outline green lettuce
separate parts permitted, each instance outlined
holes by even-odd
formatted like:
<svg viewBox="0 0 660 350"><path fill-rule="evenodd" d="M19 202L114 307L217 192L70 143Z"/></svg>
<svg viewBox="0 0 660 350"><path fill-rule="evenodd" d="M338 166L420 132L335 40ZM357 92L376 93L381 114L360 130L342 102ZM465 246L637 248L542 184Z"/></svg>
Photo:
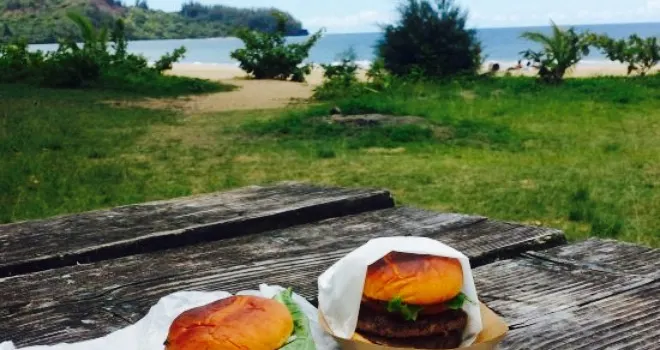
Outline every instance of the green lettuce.
<svg viewBox="0 0 660 350"><path fill-rule="evenodd" d="M293 301L292 290L290 288L275 295L274 299L287 307L292 316L294 323L294 330L292 336L287 344L280 348L280 350L316 350L315 342L312 336L310 322L297 304Z"/></svg>
<svg viewBox="0 0 660 350"><path fill-rule="evenodd" d="M423 307L404 303L401 297L398 296L389 301L386 308L388 312L393 313L397 313L401 315L405 320L410 321L416 321L420 312L423 310ZM446 307L453 310L457 310L462 309L464 304L467 302L471 302L464 293L460 292L456 297L449 301L445 303Z"/></svg>
<svg viewBox="0 0 660 350"><path fill-rule="evenodd" d="M457 295L454 299L450 300L446 305L451 309L456 310L462 309L465 302L471 302L464 293L461 292L461 293Z"/></svg>
<svg viewBox="0 0 660 350"><path fill-rule="evenodd" d="M390 301L387 306L387 311L391 313L398 313L402 315L406 321L416 321L419 313L423 308L419 306L409 305L404 303L401 297L397 296Z"/></svg>

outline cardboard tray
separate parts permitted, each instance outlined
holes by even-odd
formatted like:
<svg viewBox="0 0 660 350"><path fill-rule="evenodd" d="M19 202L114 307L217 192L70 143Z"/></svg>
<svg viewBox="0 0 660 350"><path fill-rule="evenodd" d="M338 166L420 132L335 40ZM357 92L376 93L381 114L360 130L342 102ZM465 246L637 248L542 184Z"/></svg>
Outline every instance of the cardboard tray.
<svg viewBox="0 0 660 350"><path fill-rule="evenodd" d="M484 304L480 303L483 328L481 332L479 333L475 342L472 346L460 348L462 350L495 350L500 342L504 339L509 329L507 324L497 315ZM320 323L326 332L332 336L339 344L342 350L415 350L411 348L396 348L368 343L356 340L360 338L355 337L349 340L336 337L329 329L321 313L319 313L319 319Z"/></svg>

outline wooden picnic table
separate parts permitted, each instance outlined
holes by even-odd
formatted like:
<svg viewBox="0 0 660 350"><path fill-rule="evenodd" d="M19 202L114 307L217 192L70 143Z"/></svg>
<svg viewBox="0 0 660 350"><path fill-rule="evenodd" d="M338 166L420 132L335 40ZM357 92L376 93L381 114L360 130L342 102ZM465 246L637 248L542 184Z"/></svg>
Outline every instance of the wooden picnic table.
<svg viewBox="0 0 660 350"><path fill-rule="evenodd" d="M289 286L315 304L318 275L341 257L374 237L407 235L432 237L458 249L470 257L480 298L507 321L511 329L501 349L658 349L660 342L660 250L608 240L595 239L569 244L560 230L499 221L477 216L434 212L408 207L396 207L390 193L384 190L332 188L295 183L283 183L268 187L250 187L233 191L122 207L42 220L0 225L0 341L13 340L17 346L42 345L80 341L105 335L137 321L163 296L181 290L225 290L231 292L255 288L261 283Z"/></svg>

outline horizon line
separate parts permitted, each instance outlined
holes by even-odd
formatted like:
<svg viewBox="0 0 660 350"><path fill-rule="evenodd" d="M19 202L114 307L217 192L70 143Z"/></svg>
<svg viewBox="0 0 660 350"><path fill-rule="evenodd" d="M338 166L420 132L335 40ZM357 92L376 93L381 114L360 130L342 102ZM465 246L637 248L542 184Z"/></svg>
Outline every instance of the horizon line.
<svg viewBox="0 0 660 350"><path fill-rule="evenodd" d="M614 26L619 25L632 25L649 24L660 25L660 20L651 22L647 21L638 22L598 23L590 23L568 24L557 23L560 27L564 27L571 26L577 27L581 26L610 25ZM481 30L500 29L514 29L537 28L546 28L552 25L548 24L546 25L532 25L510 26L474 26L469 28L474 29ZM355 31L357 32L341 31L338 32L334 31L327 31L326 34L374 34L382 32L374 30L375 31ZM309 31L310 33L320 29L310 30L312 29L302 28Z"/></svg>

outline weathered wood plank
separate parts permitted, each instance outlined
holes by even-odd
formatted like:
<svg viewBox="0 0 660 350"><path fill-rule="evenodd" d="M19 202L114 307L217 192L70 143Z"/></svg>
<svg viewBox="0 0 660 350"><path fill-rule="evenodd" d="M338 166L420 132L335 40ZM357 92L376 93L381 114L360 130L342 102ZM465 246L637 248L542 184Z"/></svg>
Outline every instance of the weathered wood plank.
<svg viewBox="0 0 660 350"><path fill-rule="evenodd" d="M541 252L530 252L528 256L551 260L560 263L564 261L574 262L578 261L584 264L588 264L589 268L621 273L628 275L651 276L658 276L660 273L660 250L642 246L610 240L590 239L575 244L559 247Z"/></svg>
<svg viewBox="0 0 660 350"><path fill-rule="evenodd" d="M179 199L127 206L37 221L24 222L0 226L0 277L114 258L123 256L227 238L302 224L333 217L392 207L394 203L388 192L380 190L330 188L294 183L288 183L269 187L250 187L232 191Z"/></svg>
<svg viewBox="0 0 660 350"><path fill-rule="evenodd" d="M0 329L7 333L5 337L13 339L22 345L36 344L34 336L39 333L40 340L48 339L47 343L85 339L105 334L129 321L134 323L162 296L181 290L227 290L232 292L256 287L260 282L293 286L296 291L312 300L316 298L316 277L339 258L374 237L398 235L422 235L439 239L463 251L472 258L473 265L482 264L501 256L508 256L533 248L541 249L564 243L564 235L559 231L491 221L481 217L436 213L408 208L394 208L331 219L312 224L155 253L136 255L87 265L75 266L10 278L0 283ZM101 320L93 324L81 324L80 319L95 313L98 308L117 316L114 320ZM68 310L60 305L77 304L80 300L85 307ZM76 333L64 334L58 331L66 327L76 329ZM48 317L49 323L36 321Z"/></svg>
<svg viewBox="0 0 660 350"><path fill-rule="evenodd" d="M642 267L625 259L633 259L633 252L643 253L639 259L652 266L659 263L658 250L610 241L591 240L573 245L559 247L540 252L526 253L524 258L499 262L477 268L475 272L480 297L508 321L512 329L501 348L506 349L656 349L660 335L660 280L655 273L643 273Z"/></svg>
<svg viewBox="0 0 660 350"><path fill-rule="evenodd" d="M596 299L588 303L545 316L535 321L513 329L505 340L502 349L533 349L562 350L566 349L585 350L611 349L652 350L658 349L658 341L660 337L660 282L655 281L630 290L601 299Z"/></svg>

